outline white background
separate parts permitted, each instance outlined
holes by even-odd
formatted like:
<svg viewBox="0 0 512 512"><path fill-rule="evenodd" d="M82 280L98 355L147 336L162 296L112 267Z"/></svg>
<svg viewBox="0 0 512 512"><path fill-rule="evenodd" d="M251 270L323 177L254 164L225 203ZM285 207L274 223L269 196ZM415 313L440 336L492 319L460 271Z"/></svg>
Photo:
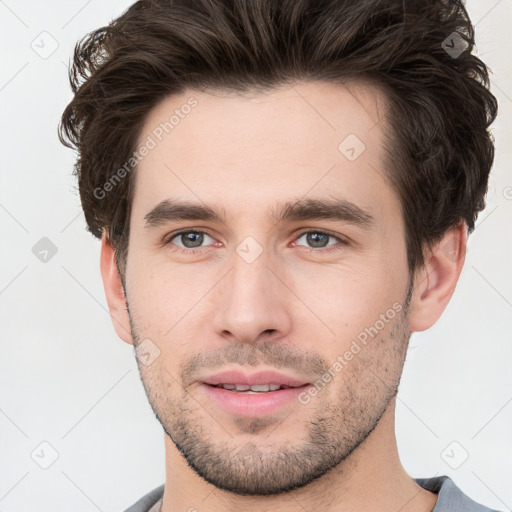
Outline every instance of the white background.
<svg viewBox="0 0 512 512"><path fill-rule="evenodd" d="M148 404L139 376L132 348L117 338L111 324L99 272L99 242L86 232L72 169L75 154L58 143L57 126L61 113L71 98L66 69L76 41L88 32L109 22L131 4L127 1L26 1L0 0L2 62L0 67L1 141L2 152L0 193L1 251L0 279L1 345L0 370L0 512L54 511L121 511L164 480L163 433ZM512 370L512 234L511 123L512 87L510 67L512 0L471 0L468 7L477 31L478 53L492 69L493 90L499 101L500 115L494 126L497 150L486 210L480 215L475 232L470 236L466 264L452 300L440 321L426 333L413 334L399 395L397 410L397 438L403 465L413 478L447 474L472 498L498 510L512 509ZM32 253L32 248L42 237L50 238L58 252L45 264ZM58 44L56 51L44 60L30 47L45 37L45 49ZM48 442L59 456L47 470L37 465L51 462L52 449L40 443Z"/></svg>

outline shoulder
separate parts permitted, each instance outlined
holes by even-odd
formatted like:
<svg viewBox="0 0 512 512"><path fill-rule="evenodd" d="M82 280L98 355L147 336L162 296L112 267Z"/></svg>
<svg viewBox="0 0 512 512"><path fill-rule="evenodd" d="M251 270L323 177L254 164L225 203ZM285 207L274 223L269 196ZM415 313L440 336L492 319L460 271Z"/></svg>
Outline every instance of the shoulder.
<svg viewBox="0 0 512 512"><path fill-rule="evenodd" d="M452 481L450 477L443 475L443 476L427 478L415 478L416 483L425 489L438 494L438 498L435 506L432 512L501 512L496 510L488 508L483 505L476 502L468 496Z"/></svg>
<svg viewBox="0 0 512 512"><path fill-rule="evenodd" d="M150 512L150 509L162 498L164 489L164 484L162 484L151 491L138 500L138 501L124 511L126 512Z"/></svg>

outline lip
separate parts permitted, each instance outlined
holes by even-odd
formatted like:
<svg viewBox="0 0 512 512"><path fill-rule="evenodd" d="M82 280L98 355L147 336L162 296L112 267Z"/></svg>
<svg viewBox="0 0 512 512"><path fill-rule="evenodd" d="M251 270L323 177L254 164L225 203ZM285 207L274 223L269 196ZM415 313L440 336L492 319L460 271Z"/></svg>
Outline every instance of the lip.
<svg viewBox="0 0 512 512"><path fill-rule="evenodd" d="M201 379L201 382L212 386L220 384L239 384L252 386L253 385L273 384L284 385L292 387L298 387L308 383L304 380L303 380L271 370L260 371L252 374L248 374L237 370L228 370L205 377Z"/></svg>
<svg viewBox="0 0 512 512"><path fill-rule="evenodd" d="M298 399L298 396L309 388L312 384L305 384L301 386L262 393L249 394L227 390L220 387L216 387L202 382L201 387L210 400L214 402L225 411L231 414L243 417L258 417L272 414L285 406ZM267 381L259 383L269 383L268 379Z"/></svg>

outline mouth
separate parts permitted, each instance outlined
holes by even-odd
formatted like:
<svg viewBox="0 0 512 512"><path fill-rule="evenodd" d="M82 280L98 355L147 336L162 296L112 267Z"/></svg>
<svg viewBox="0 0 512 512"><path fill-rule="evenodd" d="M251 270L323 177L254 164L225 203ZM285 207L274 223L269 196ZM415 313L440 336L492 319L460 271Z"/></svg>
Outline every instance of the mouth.
<svg viewBox="0 0 512 512"><path fill-rule="evenodd" d="M307 387L311 384L306 384L294 386L291 386L283 384L261 384L257 385L235 384L210 384L204 383L211 387L217 388L221 388L232 392L246 394L261 394L273 392L288 389L294 389Z"/></svg>
<svg viewBox="0 0 512 512"><path fill-rule="evenodd" d="M301 404L300 397L302 393L306 393L311 384L303 384L299 386L292 386L280 384L259 384L255 385L235 384L210 384L202 382L201 387L210 405L219 409L232 416L247 418L254 418L272 415L284 416L292 405L296 407Z"/></svg>
<svg viewBox="0 0 512 512"><path fill-rule="evenodd" d="M230 369L204 377L200 380L201 388L208 398L208 403L218 407L229 414L244 417L259 417L275 413L280 413L299 400L301 393L305 392L312 384L308 383L299 376L280 372L274 369L263 369L254 373L248 373L238 369Z"/></svg>

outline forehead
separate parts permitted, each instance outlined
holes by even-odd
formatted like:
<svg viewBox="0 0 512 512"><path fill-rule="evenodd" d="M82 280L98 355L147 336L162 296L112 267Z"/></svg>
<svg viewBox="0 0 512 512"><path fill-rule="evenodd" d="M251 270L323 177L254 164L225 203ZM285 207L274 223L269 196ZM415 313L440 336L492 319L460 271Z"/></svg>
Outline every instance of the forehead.
<svg viewBox="0 0 512 512"><path fill-rule="evenodd" d="M352 83L341 85L312 82L281 86L274 90L241 94L218 90L203 91L189 90L166 98L147 115L138 143L152 146L137 166L134 208L153 206L170 196L213 204L221 200L232 204L234 214L249 208L259 210L269 202L310 194L350 198L368 205L378 200L397 201L385 180L383 137L385 122L386 100L380 90L368 84Z"/></svg>
<svg viewBox="0 0 512 512"><path fill-rule="evenodd" d="M261 141L279 148L281 144L286 144L288 149L301 149L305 152L339 140L344 134L353 133L359 136L361 140L371 146L379 142L380 128L384 123L386 108L386 97L376 86L359 82L350 82L338 85L322 82L305 82L287 85L282 85L274 89L259 92L253 91L243 93L213 89L204 91L190 89L176 95L168 96L149 112L142 131L143 135L150 134L160 142L162 138L166 139L166 145L172 145L172 140L181 137L201 138L205 148L224 142L228 139L238 146L248 146L247 136L251 136L256 142ZM190 150L193 144L183 144L184 140L178 139L183 152ZM309 143L305 146L301 143L305 140Z"/></svg>

